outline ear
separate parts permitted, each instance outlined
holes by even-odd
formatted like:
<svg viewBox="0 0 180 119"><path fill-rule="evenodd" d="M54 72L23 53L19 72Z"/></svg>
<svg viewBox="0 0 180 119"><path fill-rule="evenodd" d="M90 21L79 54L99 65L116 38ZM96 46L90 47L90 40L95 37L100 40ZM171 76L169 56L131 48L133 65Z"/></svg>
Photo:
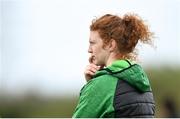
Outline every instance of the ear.
<svg viewBox="0 0 180 119"><path fill-rule="evenodd" d="M117 44L115 40L113 39L112 38L109 44L109 50L110 52L114 52L116 50L117 46Z"/></svg>

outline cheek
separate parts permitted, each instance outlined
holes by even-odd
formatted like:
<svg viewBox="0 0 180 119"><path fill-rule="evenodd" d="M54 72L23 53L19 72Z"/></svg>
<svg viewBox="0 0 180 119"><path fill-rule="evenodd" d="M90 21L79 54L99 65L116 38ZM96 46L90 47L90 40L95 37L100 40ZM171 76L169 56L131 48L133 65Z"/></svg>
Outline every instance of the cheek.
<svg viewBox="0 0 180 119"><path fill-rule="evenodd" d="M96 46L95 49L96 52L101 52L102 48L101 46Z"/></svg>
<svg viewBox="0 0 180 119"><path fill-rule="evenodd" d="M99 51L98 47L94 46L93 49L92 47L93 53L95 53L95 54L99 52Z"/></svg>
<svg viewBox="0 0 180 119"><path fill-rule="evenodd" d="M103 51L102 46L98 44L94 46L93 49L93 54L97 55L101 55L101 54Z"/></svg>

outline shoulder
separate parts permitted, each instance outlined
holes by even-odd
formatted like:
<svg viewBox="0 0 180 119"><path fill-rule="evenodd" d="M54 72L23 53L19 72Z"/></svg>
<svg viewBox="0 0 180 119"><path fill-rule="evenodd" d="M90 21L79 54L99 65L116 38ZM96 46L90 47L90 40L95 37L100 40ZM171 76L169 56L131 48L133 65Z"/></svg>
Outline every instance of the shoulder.
<svg viewBox="0 0 180 119"><path fill-rule="evenodd" d="M102 93L108 92L116 87L117 81L118 79L110 75L105 74L107 75L102 75L92 79L90 81L89 80L85 86L84 84L84 86L81 90L81 94L86 94L93 95L94 93L98 94L99 93L103 94Z"/></svg>

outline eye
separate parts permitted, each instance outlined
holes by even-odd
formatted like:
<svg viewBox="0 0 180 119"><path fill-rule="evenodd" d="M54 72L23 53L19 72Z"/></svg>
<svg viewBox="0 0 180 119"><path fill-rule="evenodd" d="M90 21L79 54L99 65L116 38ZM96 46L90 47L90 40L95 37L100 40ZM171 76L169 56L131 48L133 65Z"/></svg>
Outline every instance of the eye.
<svg viewBox="0 0 180 119"><path fill-rule="evenodd" d="M94 44L96 43L92 41L89 42L91 45Z"/></svg>

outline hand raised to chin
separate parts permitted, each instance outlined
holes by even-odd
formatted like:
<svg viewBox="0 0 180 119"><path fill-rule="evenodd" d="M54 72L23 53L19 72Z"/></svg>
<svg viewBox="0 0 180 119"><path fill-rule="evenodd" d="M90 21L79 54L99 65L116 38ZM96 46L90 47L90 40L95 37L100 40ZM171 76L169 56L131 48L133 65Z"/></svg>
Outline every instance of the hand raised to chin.
<svg viewBox="0 0 180 119"><path fill-rule="evenodd" d="M89 59L89 62L90 64L86 66L84 73L86 81L87 81L91 80L94 75L95 75L96 71L97 71L103 68L105 66L98 66L94 63L93 59L94 61L94 57L91 56Z"/></svg>

